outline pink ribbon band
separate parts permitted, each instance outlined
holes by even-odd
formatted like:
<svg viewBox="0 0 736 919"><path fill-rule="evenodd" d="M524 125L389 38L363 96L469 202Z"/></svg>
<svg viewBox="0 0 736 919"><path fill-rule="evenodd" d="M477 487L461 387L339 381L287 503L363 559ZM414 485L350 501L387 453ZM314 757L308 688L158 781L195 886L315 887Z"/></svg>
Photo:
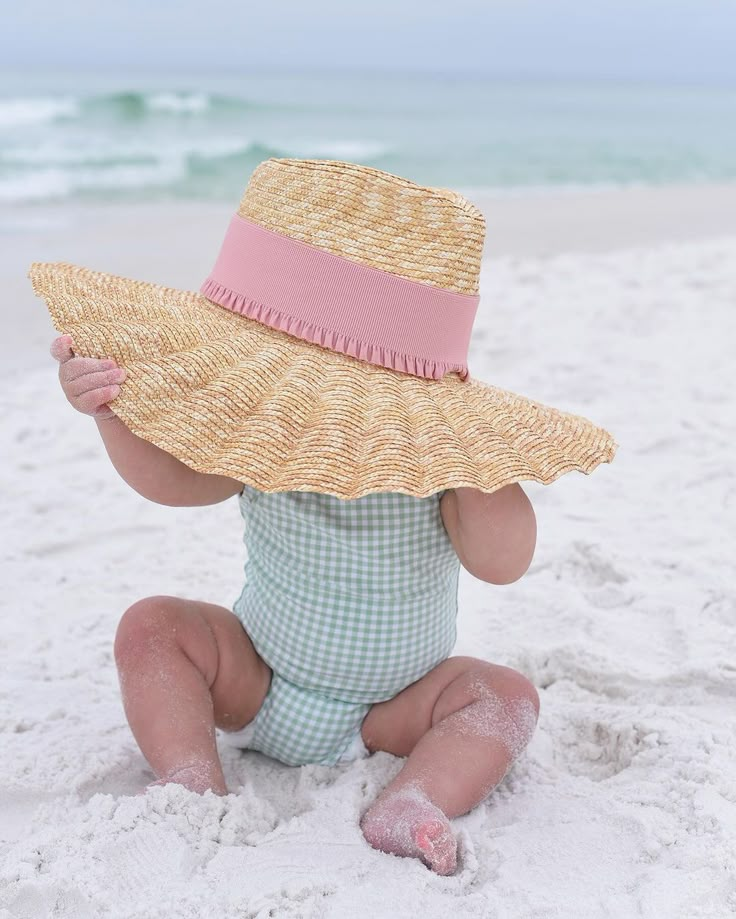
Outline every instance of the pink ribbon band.
<svg viewBox="0 0 736 919"><path fill-rule="evenodd" d="M378 365L437 380L449 371L458 371L463 379L468 378L467 350L480 296L462 294L409 280L329 252L262 227L235 214L232 219L213 270L200 289L206 297L220 305L295 336Z"/></svg>

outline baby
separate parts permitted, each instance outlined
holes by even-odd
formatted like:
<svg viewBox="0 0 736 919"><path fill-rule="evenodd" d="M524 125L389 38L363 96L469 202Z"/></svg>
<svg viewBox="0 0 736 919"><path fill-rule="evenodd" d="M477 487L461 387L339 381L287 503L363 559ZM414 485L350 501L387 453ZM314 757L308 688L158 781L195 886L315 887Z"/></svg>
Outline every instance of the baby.
<svg viewBox="0 0 736 919"><path fill-rule="evenodd" d="M126 375L113 361L74 356L72 338L64 334L51 344L64 393L74 408L94 418L110 459L121 477L144 498L169 506L202 506L239 495L248 551L245 587L233 611L213 604L167 596L140 599L122 615L114 644L125 712L136 741L158 778L154 784L178 783L195 792L228 793L216 743L216 728L239 747L257 749L288 764L318 762L330 765L382 750L406 759L402 769L361 817L360 828L369 845L388 853L417 858L441 876L456 872L457 845L449 820L470 811L490 794L531 739L539 712L539 696L530 681L514 669L471 657L449 655L454 643L459 565L486 583L507 584L519 579L531 563L536 539L535 514L522 488L514 483L489 494L470 488L455 488L422 499L399 493L369 494L351 501L309 492L262 493L230 477L196 472L162 449L132 433L109 407Z"/></svg>

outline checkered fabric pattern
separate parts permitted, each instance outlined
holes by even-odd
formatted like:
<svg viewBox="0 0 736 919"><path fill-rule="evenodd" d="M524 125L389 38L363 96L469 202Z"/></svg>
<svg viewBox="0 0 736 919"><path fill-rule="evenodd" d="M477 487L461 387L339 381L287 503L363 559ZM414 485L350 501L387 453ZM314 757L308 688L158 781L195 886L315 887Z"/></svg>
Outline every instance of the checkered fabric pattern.
<svg viewBox="0 0 736 919"><path fill-rule="evenodd" d="M301 765L307 763L330 765L367 755L360 733L361 724L371 705L332 699L313 690L303 689L273 673L270 689L255 719L241 731L222 734L224 742L230 746L257 750L288 765Z"/></svg>
<svg viewBox="0 0 736 919"><path fill-rule="evenodd" d="M456 640L457 588L460 563L441 520L439 502L443 491L422 499L399 493L378 493L347 501L316 492L263 493L245 484L240 499L248 554L244 589L233 607L259 654L274 671L274 680L254 724L252 747L285 762L335 762L354 737L371 704L389 699L448 657Z"/></svg>

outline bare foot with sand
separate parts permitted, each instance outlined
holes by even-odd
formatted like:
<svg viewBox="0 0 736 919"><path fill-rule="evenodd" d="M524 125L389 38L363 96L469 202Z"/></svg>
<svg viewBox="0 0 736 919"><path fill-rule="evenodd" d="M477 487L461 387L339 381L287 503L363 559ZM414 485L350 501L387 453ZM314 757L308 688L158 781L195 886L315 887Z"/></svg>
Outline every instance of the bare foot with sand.
<svg viewBox="0 0 736 919"><path fill-rule="evenodd" d="M371 846L384 852L401 856L418 858L439 875L453 875L457 865L457 842L447 817L417 788L405 787L399 791L380 796L374 805L365 813L360 822L361 830Z"/></svg>

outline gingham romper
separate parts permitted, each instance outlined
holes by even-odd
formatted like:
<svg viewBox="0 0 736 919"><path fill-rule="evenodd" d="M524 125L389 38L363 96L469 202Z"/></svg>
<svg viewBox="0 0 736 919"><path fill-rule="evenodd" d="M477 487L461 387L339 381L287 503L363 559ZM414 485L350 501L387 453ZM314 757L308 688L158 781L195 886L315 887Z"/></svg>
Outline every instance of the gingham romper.
<svg viewBox="0 0 736 919"><path fill-rule="evenodd" d="M316 492L263 493L245 484L239 498L248 556L245 566L245 586L233 607L259 654L273 670L271 685L256 718L241 733L226 735L233 746L254 749L290 765L313 763L329 765L367 754L360 738L360 725L373 703L388 700L449 656L456 639L457 589L460 563L442 522L439 504L443 491L422 499L398 493L377 493L346 501Z"/></svg>

